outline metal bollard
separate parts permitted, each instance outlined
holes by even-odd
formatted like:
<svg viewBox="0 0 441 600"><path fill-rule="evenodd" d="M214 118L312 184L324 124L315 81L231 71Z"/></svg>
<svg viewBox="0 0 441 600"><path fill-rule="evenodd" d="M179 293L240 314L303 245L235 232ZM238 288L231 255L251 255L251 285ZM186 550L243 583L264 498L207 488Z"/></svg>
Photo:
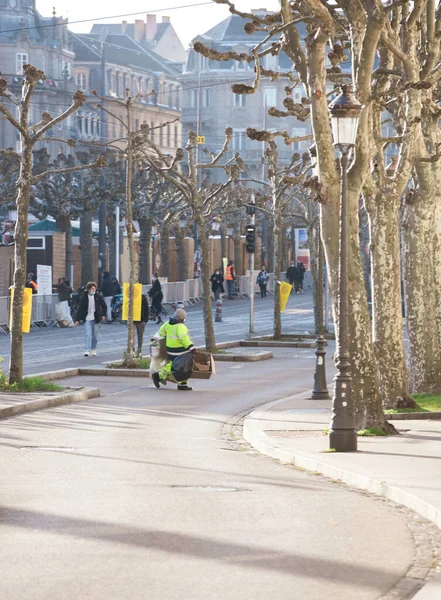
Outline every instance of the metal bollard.
<svg viewBox="0 0 441 600"><path fill-rule="evenodd" d="M216 302L216 309L215 318L215 322L222 322L222 318L223 302L220 298Z"/></svg>

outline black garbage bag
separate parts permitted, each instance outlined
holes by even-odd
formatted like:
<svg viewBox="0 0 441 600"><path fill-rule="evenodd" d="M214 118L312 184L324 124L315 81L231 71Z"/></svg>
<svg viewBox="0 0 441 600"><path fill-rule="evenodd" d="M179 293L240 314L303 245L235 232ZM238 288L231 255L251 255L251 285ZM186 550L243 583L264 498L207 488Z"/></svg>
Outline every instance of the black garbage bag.
<svg viewBox="0 0 441 600"><path fill-rule="evenodd" d="M191 375L193 370L194 360L193 353L187 352L175 358L173 361L171 370L174 377L177 382L186 381Z"/></svg>

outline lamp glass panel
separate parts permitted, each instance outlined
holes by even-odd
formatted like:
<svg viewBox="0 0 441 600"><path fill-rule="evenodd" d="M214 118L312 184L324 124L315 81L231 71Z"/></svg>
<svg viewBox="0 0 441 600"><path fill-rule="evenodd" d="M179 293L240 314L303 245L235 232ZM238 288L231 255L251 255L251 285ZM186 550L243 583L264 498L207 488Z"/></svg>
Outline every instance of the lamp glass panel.
<svg viewBox="0 0 441 600"><path fill-rule="evenodd" d="M359 117L331 117L332 131L335 144L347 145L351 145L355 144L359 120Z"/></svg>

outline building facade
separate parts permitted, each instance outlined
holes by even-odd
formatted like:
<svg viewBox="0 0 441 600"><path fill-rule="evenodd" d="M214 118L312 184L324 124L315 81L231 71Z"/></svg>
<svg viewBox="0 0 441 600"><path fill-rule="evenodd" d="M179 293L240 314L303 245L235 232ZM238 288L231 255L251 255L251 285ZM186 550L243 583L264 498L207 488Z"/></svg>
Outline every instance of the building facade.
<svg viewBox="0 0 441 600"><path fill-rule="evenodd" d="M271 81L269 77L263 77L260 86L254 94L242 95L234 94L231 89L232 83L243 83L251 86L254 76L254 67L252 63L243 62L210 60L190 48L188 59L181 77L183 88L183 103L182 120L184 138L188 130L193 130L206 139L202 147L215 152L221 149L223 143L225 127L233 127L233 139L227 157L231 158L235 152L239 152L247 167L243 178L261 180L265 173L261 162L265 144L248 139L245 130L249 127L259 130L286 131L292 137L308 135L311 131L309 122L302 123L293 117L272 117L268 115L268 108L275 107L280 110L284 110L284 106L286 79ZM193 44L198 41L215 50L222 52L250 53L250 49L263 39L266 33L258 32L251 36L244 32L244 20L236 15L231 15L212 29L194 39ZM278 138L279 159L282 164L289 164L294 152L302 152L312 143L308 141L285 145L282 138ZM292 63L284 53L279 56L268 55L263 58L262 65L266 70L283 71L292 70ZM211 180L214 182L226 177L221 170L211 170ZM303 95L303 89L300 84L293 92L294 102L300 102ZM267 12L263 9L254 12L259 14Z"/></svg>
<svg viewBox="0 0 441 600"><path fill-rule="evenodd" d="M124 107L111 101L124 98L126 88L130 89L132 94L138 93L144 96L134 106L133 125L136 130L144 123L155 129L153 135L155 141L164 152L171 152L181 145L181 125L178 120L181 114L182 94L178 68L168 61L140 44L125 33L112 33L103 28L100 33L80 34L70 33L75 55L73 75L77 88L82 89L89 99L90 103L78 111L77 124L77 138L89 140L100 139L106 142L123 139L126 134L124 124L126 117ZM105 100L103 106L114 114L116 118L106 113L101 114L97 106L100 101L90 93L95 89ZM159 126L175 120L164 127Z"/></svg>
<svg viewBox="0 0 441 600"><path fill-rule="evenodd" d="M30 64L45 72L46 78L37 85L31 102L30 123L39 122L42 112L48 112L55 117L70 105L74 88L72 74L74 59L72 44L69 38L66 20L54 15L48 18L42 17L36 9L34 0L0 0L0 71L7 80L9 89L16 95L21 96L23 65ZM0 147L20 150L19 136L14 127L7 120L0 120ZM70 117L54 129L52 137L66 139L72 136L75 128L74 117ZM46 142L49 152L54 156L60 149L60 144L56 142ZM17 108L6 99L2 99L14 115Z"/></svg>

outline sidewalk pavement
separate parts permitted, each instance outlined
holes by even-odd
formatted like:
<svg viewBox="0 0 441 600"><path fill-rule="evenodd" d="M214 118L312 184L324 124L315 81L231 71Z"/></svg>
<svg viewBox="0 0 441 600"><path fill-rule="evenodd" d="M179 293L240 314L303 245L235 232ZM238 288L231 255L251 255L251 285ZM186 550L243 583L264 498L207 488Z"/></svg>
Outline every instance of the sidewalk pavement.
<svg viewBox="0 0 441 600"><path fill-rule="evenodd" d="M357 488L370 491L407 507L441 527L441 420L419 420L393 421L401 435L388 437L358 437L358 453L328 453L328 436L323 431L329 427L331 415L331 401L314 401L307 398L311 394L306 392L271 402L260 407L246 417L243 430L245 439L261 453L310 471L319 473ZM439 574L415 596L415 600L441 600L441 575Z"/></svg>

